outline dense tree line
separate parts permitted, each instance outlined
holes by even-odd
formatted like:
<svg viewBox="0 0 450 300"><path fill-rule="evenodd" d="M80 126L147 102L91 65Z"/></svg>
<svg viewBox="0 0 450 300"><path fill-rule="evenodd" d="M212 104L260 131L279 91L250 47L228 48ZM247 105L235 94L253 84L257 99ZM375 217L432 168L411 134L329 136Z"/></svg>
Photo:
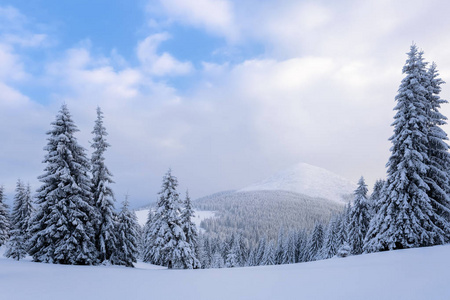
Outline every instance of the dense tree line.
<svg viewBox="0 0 450 300"><path fill-rule="evenodd" d="M327 223L333 215L342 210L342 204L329 200L320 198L316 198L292 192L279 190L273 191L231 192L214 194L194 201L194 206L198 209L202 210L215 211L216 217L203 220L200 226L210 235L217 235L222 239L228 238L233 234L238 234L252 243L258 242L262 238L276 239L281 226L294 230L312 230L317 222L322 223Z"/></svg>

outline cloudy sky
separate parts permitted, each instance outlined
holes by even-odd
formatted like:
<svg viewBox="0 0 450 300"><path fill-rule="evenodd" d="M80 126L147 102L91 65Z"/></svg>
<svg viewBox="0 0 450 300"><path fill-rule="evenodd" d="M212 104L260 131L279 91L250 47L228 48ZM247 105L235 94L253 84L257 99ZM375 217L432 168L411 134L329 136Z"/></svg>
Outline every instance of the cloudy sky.
<svg viewBox="0 0 450 300"><path fill-rule="evenodd" d="M385 167L389 154L394 98L402 77L401 70L410 46L414 42L425 51L425 59L436 62L443 79L450 82L450 22L448 1L301 1L295 0L263 1L203 0L97 1L0 0L0 182L11 195L17 178L30 182L34 190L38 185L37 176L43 173L45 134L63 102L67 104L80 131L76 137L88 150L97 105L103 109L111 147L107 154L107 164L114 174L116 198L120 202L126 192L135 206L155 200L164 173L170 166L179 180L181 192L188 188L193 198L224 190L241 188L301 161L326 168L353 181L364 175L369 184L385 176ZM450 100L450 87L443 85L442 97ZM450 108L445 106L441 111L449 117Z"/></svg>

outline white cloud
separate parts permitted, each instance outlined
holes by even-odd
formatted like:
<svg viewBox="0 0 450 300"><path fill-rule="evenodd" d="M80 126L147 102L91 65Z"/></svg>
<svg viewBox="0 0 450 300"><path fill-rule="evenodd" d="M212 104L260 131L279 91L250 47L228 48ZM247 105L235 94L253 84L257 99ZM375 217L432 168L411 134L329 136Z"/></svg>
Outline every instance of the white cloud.
<svg viewBox="0 0 450 300"><path fill-rule="evenodd" d="M141 63L144 70L155 76L176 75L184 75L192 71L194 66L189 62L181 62L177 60L167 52L165 52L160 55L157 53L157 49L160 43L170 38L170 36L166 33L160 33L149 36L138 44L137 51L137 55Z"/></svg>
<svg viewBox="0 0 450 300"><path fill-rule="evenodd" d="M208 32L222 36L233 42L239 38L239 32L234 18L233 5L230 1L224 0L164 0L162 1L158 1L162 8L163 12L167 15L169 19L184 24L204 29ZM154 5L156 1L152 1L149 5Z"/></svg>

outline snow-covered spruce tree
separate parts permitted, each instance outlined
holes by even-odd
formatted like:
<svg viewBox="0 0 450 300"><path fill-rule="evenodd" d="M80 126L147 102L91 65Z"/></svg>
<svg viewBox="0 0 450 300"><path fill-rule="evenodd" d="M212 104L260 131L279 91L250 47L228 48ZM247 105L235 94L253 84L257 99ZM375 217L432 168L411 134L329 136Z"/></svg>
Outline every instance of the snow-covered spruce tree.
<svg viewBox="0 0 450 300"><path fill-rule="evenodd" d="M211 247L211 241L209 237L204 235L203 234L201 238L199 241L203 240L203 251L200 252L201 254L199 258L200 259L201 267L205 269L211 267L211 263L213 254Z"/></svg>
<svg viewBox="0 0 450 300"><path fill-rule="evenodd" d="M351 249L350 245L346 242L344 242L339 249L337 253L337 257L346 257L350 255L351 253Z"/></svg>
<svg viewBox="0 0 450 300"><path fill-rule="evenodd" d="M296 237L295 246L295 261L296 263L303 262L307 261L307 250L308 236L304 229L302 230L297 233Z"/></svg>
<svg viewBox="0 0 450 300"><path fill-rule="evenodd" d="M116 241L115 250L111 257L111 263L119 265L124 265L128 267L133 267L133 263L135 263L137 259L138 253L139 226L135 212L129 210L129 205L127 197L124 202L121 210L117 217Z"/></svg>
<svg viewBox="0 0 450 300"><path fill-rule="evenodd" d="M330 221L327 228L324 239L324 242L322 250L322 257L325 259L333 257L336 255L340 246L339 243L339 230L340 232L339 223L339 216L334 216Z"/></svg>
<svg viewBox="0 0 450 300"><path fill-rule="evenodd" d="M367 233L371 219L370 208L367 197L368 190L363 177L362 176L358 182L358 186L354 193L355 196L353 204L350 211L348 236L350 244L352 250L352 254L361 254L363 251L364 243L364 239Z"/></svg>
<svg viewBox="0 0 450 300"><path fill-rule="evenodd" d="M429 196L431 178L427 177L430 169L429 144L429 129L431 121L429 114L430 105L428 97L429 74L426 69L426 64L416 46L412 44L403 72L406 76L402 81L396 98L397 104L394 108L397 112L394 118L394 134L390 139L392 143L391 156L387 164L388 170L385 192L379 203L380 207L376 215L371 221L364 248L368 252L416 247L444 243L449 229L445 227L446 220L433 209L432 201Z"/></svg>
<svg viewBox="0 0 450 300"><path fill-rule="evenodd" d="M91 159L92 183L92 192L93 202L98 213L99 217L95 223L95 242L99 257L99 261L105 263L109 261L115 250L115 245L117 244L115 232L114 194L109 185L113 183L112 174L106 166L104 154L107 149L110 145L106 140L107 133L103 123L103 114L99 106L97 108L97 118L92 132L93 136L93 141L91 144L93 151Z"/></svg>
<svg viewBox="0 0 450 300"><path fill-rule="evenodd" d="M385 183L385 180L380 179L375 182L371 196L369 197L369 201L371 213L372 217L376 214L379 209L379 206L380 200L383 195L384 191L383 191Z"/></svg>
<svg viewBox="0 0 450 300"><path fill-rule="evenodd" d="M214 252L213 256L212 254L211 264L211 268L223 268L225 267L225 263L223 258L221 254L217 251L218 252Z"/></svg>
<svg viewBox="0 0 450 300"><path fill-rule="evenodd" d="M182 210L181 219L182 228L185 235L186 241L190 249L189 253L193 254L192 255L191 259L192 261L192 268L197 269L201 267L201 265L198 256L199 249L198 240L198 235L196 226L192 220L195 217L188 191L186 191L186 197L184 203L184 209Z"/></svg>
<svg viewBox="0 0 450 300"><path fill-rule="evenodd" d="M5 254L6 257L10 257L14 259L19 260L25 257L27 253L28 247L30 221L33 211L30 186L25 187L21 180L18 180L16 186L16 191L14 199L13 209L11 219L11 231L9 244L9 248Z"/></svg>
<svg viewBox="0 0 450 300"><path fill-rule="evenodd" d="M153 263L153 256L152 251L153 249L152 230L154 213L152 209L149 209L149 214L148 212L147 220L143 228L142 233L143 234L142 241L141 257L144 262Z"/></svg>
<svg viewBox="0 0 450 300"><path fill-rule="evenodd" d="M296 235L295 233L291 231L285 238L284 240L282 260L281 259L281 264L290 264L295 263L296 242Z"/></svg>
<svg viewBox="0 0 450 300"><path fill-rule="evenodd" d="M264 259L264 254L266 247L266 240L265 238L261 238L259 242L256 251L255 255L254 264L255 266L262 265L263 257Z"/></svg>
<svg viewBox="0 0 450 300"><path fill-rule="evenodd" d="M178 182L169 169L163 179L162 188L159 194L160 196L157 204L157 208L150 227L150 231L149 240L151 240L151 249L147 250L151 258L151 262L171 268L186 268L190 269L194 267L194 260L195 254L186 240L181 219L181 203L177 190Z"/></svg>
<svg viewBox="0 0 450 300"><path fill-rule="evenodd" d="M95 244L99 257L99 261L105 263L110 260L112 254L114 253L117 242L115 233L114 214L114 194L109 185L114 182L111 173L105 165L105 152L110 145L106 140L107 133L106 129L103 125L103 114L99 106L97 109L97 118L92 133L94 136L91 145L93 149L91 160L92 182L92 194L93 202L98 213L98 218L94 225L95 233Z"/></svg>
<svg viewBox="0 0 450 300"><path fill-rule="evenodd" d="M256 252L257 248L253 247L250 250L249 255L246 261L245 262L244 266L255 266L256 264L255 260L256 256Z"/></svg>
<svg viewBox="0 0 450 300"><path fill-rule="evenodd" d="M276 261L276 249L274 245L273 246L273 241L268 241L270 242L265 243L265 246L264 253L259 265L275 265Z"/></svg>
<svg viewBox="0 0 450 300"><path fill-rule="evenodd" d="M4 245L8 240L9 238L10 224L9 213L9 209L5 202L4 187L0 185L0 246Z"/></svg>
<svg viewBox="0 0 450 300"><path fill-rule="evenodd" d="M231 268L240 266L239 259L239 255L240 251L239 246L239 241L237 237L236 237L232 239L232 245L230 245L229 249L227 252L225 263L226 267Z"/></svg>
<svg viewBox="0 0 450 300"><path fill-rule="evenodd" d="M428 91L427 96L430 105L429 112L430 121L429 125L428 134L429 150L428 148L429 166L426 182L430 188L428 192L432 206L436 213L443 218L444 223L437 226L447 228L447 239L450 238L450 224L448 223L450 219L450 184L449 180L450 160L449 146L446 142L448 139L446 132L439 126L445 125L447 118L439 112L441 104L447 103L447 101L440 98L441 85L445 82L439 78L439 74L436 68L436 64L433 62L428 71Z"/></svg>
<svg viewBox="0 0 450 300"><path fill-rule="evenodd" d="M284 249L285 243L284 231L284 227L282 226L281 226L278 233L277 243L275 253L275 264L282 264L283 262L283 256L286 249Z"/></svg>
<svg viewBox="0 0 450 300"><path fill-rule="evenodd" d="M324 234L323 225L320 223L316 223L314 229L310 235L308 242L307 249L307 257L306 261L313 261L322 259L322 255L321 251L323 246L324 238Z"/></svg>
<svg viewBox="0 0 450 300"><path fill-rule="evenodd" d="M63 104L52 125L52 129L48 132L48 143L44 149L48 152L43 162L46 163L45 173L38 178L43 183L37 192L37 202L39 206L36 213L32 219L30 246L29 252L35 261L51 263L89 265L97 263L97 253L94 242L95 238L94 224L98 215L92 203L91 182L89 175L90 166L83 147L79 145L74 135L78 130L65 104Z"/></svg>

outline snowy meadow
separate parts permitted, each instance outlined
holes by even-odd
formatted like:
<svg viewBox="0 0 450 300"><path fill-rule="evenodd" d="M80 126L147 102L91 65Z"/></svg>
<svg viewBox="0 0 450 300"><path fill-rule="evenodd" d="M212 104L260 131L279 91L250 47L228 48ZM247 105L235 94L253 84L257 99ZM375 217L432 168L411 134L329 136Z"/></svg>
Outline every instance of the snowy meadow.
<svg viewBox="0 0 450 300"><path fill-rule="evenodd" d="M135 268L108 266L95 267L89 266L71 266L33 263L28 260L18 262L0 257L0 285L2 292L2 299L15 300L42 299L50 300L105 299L117 300L121 299L202 300L237 300L312 299L323 300L327 299L370 300L386 299L415 300L431 299L441 300L450 298L450 288L448 284L450 273L450 245L379 253L291 265L238 268L227 269L189 270L169 270L139 262Z"/></svg>

